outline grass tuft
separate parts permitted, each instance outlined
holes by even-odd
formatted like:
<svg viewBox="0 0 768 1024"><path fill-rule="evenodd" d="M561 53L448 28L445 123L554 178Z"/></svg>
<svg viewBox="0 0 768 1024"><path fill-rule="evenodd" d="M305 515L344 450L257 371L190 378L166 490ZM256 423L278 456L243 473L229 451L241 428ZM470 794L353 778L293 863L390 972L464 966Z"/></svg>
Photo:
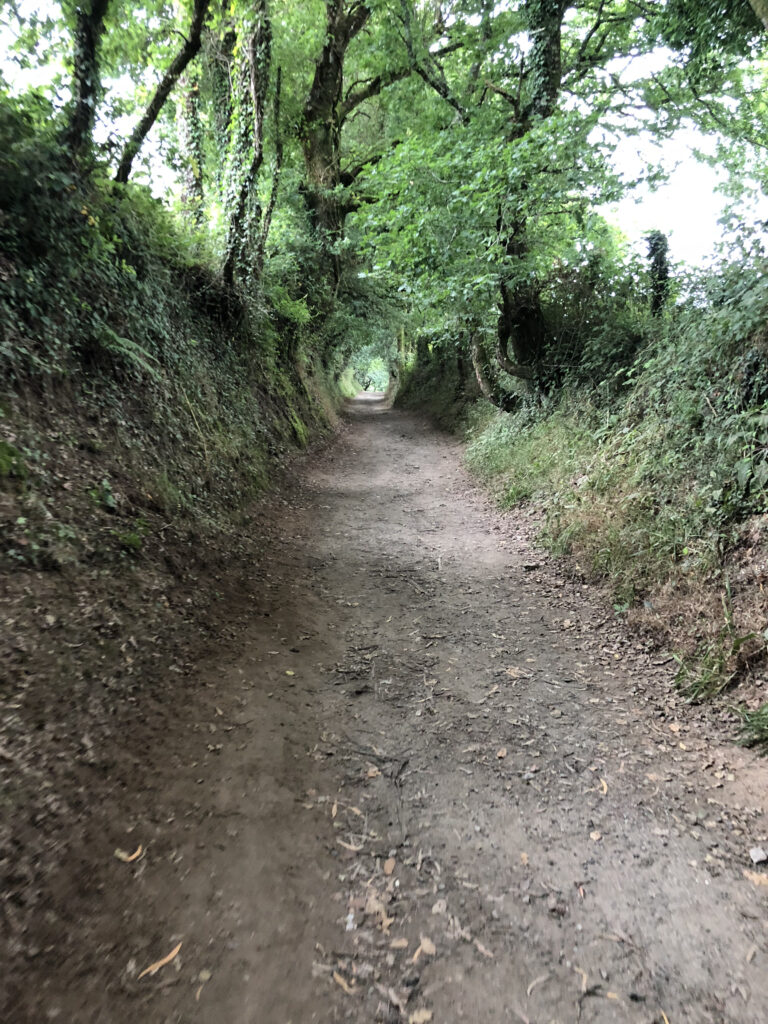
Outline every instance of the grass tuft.
<svg viewBox="0 0 768 1024"><path fill-rule="evenodd" d="M768 702L755 710L751 710L744 708L736 708L737 713L741 719L740 738L743 745L749 747L760 747L768 754Z"/></svg>

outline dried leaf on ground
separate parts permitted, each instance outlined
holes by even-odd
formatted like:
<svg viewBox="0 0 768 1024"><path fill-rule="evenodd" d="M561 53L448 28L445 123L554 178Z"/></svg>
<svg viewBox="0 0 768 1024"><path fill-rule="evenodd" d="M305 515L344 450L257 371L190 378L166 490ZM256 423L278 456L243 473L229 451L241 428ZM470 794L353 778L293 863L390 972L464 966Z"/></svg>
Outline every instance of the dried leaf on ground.
<svg viewBox="0 0 768 1024"><path fill-rule="evenodd" d="M130 854L123 850L118 848L114 850L114 856L121 861L125 863L130 863L136 861L141 855L143 851L143 846L140 844L134 852Z"/></svg>
<svg viewBox="0 0 768 1024"><path fill-rule="evenodd" d="M436 956L436 948L433 942L427 936L420 936L420 944L412 958L412 962L416 963L421 955L422 953L428 956Z"/></svg>
<svg viewBox="0 0 768 1024"><path fill-rule="evenodd" d="M502 759L506 758L507 754L507 748L502 746L497 752L496 756L498 759Z"/></svg>
<svg viewBox="0 0 768 1024"><path fill-rule="evenodd" d="M409 1015L409 1024L427 1024L432 1020L433 1014L431 1010L425 1009L419 1009Z"/></svg>
<svg viewBox="0 0 768 1024"><path fill-rule="evenodd" d="M392 987L386 988L379 983L375 983L375 989L395 1007L402 1012L405 1012L408 995L400 994Z"/></svg>
<svg viewBox="0 0 768 1024"><path fill-rule="evenodd" d="M409 941L406 937L400 937L391 940L390 945L390 949L396 950L403 949L407 948Z"/></svg>
<svg viewBox="0 0 768 1024"><path fill-rule="evenodd" d="M375 766L369 766L366 775L367 778L375 778L381 775L381 772L379 768Z"/></svg>
<svg viewBox="0 0 768 1024"><path fill-rule="evenodd" d="M350 843L343 841L345 840L338 839L337 841L339 845L348 850L352 852L358 852L362 851L364 847L363 844L357 845Z"/></svg>
<svg viewBox="0 0 768 1024"><path fill-rule="evenodd" d="M182 946L182 942L179 942L178 944L168 955L152 964L143 970L138 977L140 979L147 975L152 976L164 966L173 961L178 954Z"/></svg>
<svg viewBox="0 0 768 1024"><path fill-rule="evenodd" d="M602 839L602 835L599 831L595 830L590 833L590 837L592 841L597 842Z"/></svg>
<svg viewBox="0 0 768 1024"><path fill-rule="evenodd" d="M396 861L394 857L390 857L384 862L383 867L384 874L388 876L392 875L396 865Z"/></svg>
<svg viewBox="0 0 768 1024"><path fill-rule="evenodd" d="M588 982L588 973L580 968L574 966L573 970L578 974L579 974L582 980L581 989L582 994L585 994L587 992Z"/></svg>
<svg viewBox="0 0 768 1024"><path fill-rule="evenodd" d="M364 911L365 914L371 916L378 917L378 924L384 934L388 934L389 928L394 921L394 917L388 916L384 902L376 891L371 889L367 893Z"/></svg>
<svg viewBox="0 0 768 1024"><path fill-rule="evenodd" d="M743 876L757 886L768 886L768 874L763 874L747 869L743 869Z"/></svg>
<svg viewBox="0 0 768 1024"><path fill-rule="evenodd" d="M356 989L347 982L343 977L343 976L336 971L334 971L332 976L334 981L341 987L346 994L351 995L356 994Z"/></svg>
<svg viewBox="0 0 768 1024"><path fill-rule="evenodd" d="M545 982L549 979L550 975L548 972L544 974L539 976L532 981L529 985L526 991L527 997L530 997L534 989Z"/></svg>
<svg viewBox="0 0 768 1024"><path fill-rule="evenodd" d="M608 791L608 786L607 782L604 778L600 778L601 790L602 788L603 795L606 795Z"/></svg>

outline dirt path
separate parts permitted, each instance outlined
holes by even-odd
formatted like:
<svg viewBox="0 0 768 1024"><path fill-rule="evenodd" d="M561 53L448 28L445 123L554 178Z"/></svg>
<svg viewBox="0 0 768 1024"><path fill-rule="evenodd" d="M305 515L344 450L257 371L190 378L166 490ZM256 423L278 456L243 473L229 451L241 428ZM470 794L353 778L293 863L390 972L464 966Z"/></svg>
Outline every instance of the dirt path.
<svg viewBox="0 0 768 1024"><path fill-rule="evenodd" d="M768 888L742 873L753 868L749 848L768 844L765 764L723 740L709 743L670 692L670 666L625 636L593 592L563 577L526 539L530 526L490 511L461 470L458 444L410 416L368 400L353 404L347 436L309 466L280 506L280 534L253 573L247 624L231 651L217 650L187 680L178 718L144 755L156 768L138 803L116 793L111 819L125 798L124 834L106 833L92 857L107 868L95 873L87 920L72 920L66 961L45 950L18 1000L15 1021L299 1024L310 1022L601 1022L765 1024L768 1019ZM138 974L182 942L178 956L150 977ZM114 845L130 852L141 843L143 856L128 865L111 856Z"/></svg>

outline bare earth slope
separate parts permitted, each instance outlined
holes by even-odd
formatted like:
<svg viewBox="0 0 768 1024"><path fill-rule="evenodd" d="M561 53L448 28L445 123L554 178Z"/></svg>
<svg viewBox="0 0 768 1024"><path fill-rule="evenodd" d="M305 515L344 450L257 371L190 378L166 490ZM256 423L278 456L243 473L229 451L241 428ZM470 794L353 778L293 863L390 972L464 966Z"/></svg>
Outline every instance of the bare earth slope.
<svg viewBox="0 0 768 1024"><path fill-rule="evenodd" d="M346 436L308 466L273 513L279 517L269 551L253 570L246 626L234 647L218 647L180 685L179 709L139 752L141 793L113 793L110 804L89 811L106 826L79 866L81 883L66 936L40 952L10 988L14 1021L300 1024L311 1022L623 1022L765 1024L768 1017L768 873L751 863L749 848L768 844L765 763L718 737L718 722L695 720L670 692L671 665L626 636L593 592L565 578L526 540L529 526L491 511L460 468L460 446L418 420L368 397L352 404ZM153 974L138 975L182 942L177 956ZM131 853L141 844L143 853L129 864L113 856L115 846Z"/></svg>

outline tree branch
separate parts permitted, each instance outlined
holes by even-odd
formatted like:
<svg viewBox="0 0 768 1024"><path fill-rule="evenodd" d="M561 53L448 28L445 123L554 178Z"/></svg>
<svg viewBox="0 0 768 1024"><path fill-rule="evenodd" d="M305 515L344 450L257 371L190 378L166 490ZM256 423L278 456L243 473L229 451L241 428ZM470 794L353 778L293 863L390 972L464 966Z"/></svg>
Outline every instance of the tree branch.
<svg viewBox="0 0 768 1024"><path fill-rule="evenodd" d="M602 27L603 21L603 16L606 0L600 0L600 2L595 21L587 33L579 48L575 64L577 67L585 60L587 51L589 44L597 31Z"/></svg>
<svg viewBox="0 0 768 1024"><path fill-rule="evenodd" d="M416 54L413 37L411 11L408 0L401 0L402 21L405 33L404 40L411 67L423 80L427 84L451 106L456 110L463 123L468 123L468 115L457 98L453 95L447 82L442 68L434 62L434 56L429 54L426 60L420 60ZM430 62L435 63L434 69L428 66Z"/></svg>
<svg viewBox="0 0 768 1024"><path fill-rule="evenodd" d="M115 177L116 181L124 184L128 181L134 160L179 77L200 50L202 28L209 4L209 0L195 0L189 35L182 48L172 62L158 86L144 114L126 143L122 152Z"/></svg>
<svg viewBox="0 0 768 1024"><path fill-rule="evenodd" d="M519 405L519 395L504 391L489 379L487 371L488 367L484 360L477 334L470 330L469 344L470 358L480 390L484 397L498 408L508 412L514 411Z"/></svg>
<svg viewBox="0 0 768 1024"><path fill-rule="evenodd" d="M339 118L341 125L345 122L351 112L367 99L379 94L386 88L393 84L410 76L413 69L408 65L378 75L364 83L359 83L360 87L355 91L351 88L348 92L346 97L339 107Z"/></svg>
<svg viewBox="0 0 768 1024"><path fill-rule="evenodd" d="M391 151L401 144L402 140L396 138L390 145L388 150L374 154L359 163L341 171L340 176L340 181L343 186L351 186L364 170L368 167L379 163L387 153Z"/></svg>
<svg viewBox="0 0 768 1024"><path fill-rule="evenodd" d="M535 374L531 367L512 362L508 354L497 335L497 341L495 351L495 355L498 362L502 369L509 375L518 379L526 381L533 381Z"/></svg>

